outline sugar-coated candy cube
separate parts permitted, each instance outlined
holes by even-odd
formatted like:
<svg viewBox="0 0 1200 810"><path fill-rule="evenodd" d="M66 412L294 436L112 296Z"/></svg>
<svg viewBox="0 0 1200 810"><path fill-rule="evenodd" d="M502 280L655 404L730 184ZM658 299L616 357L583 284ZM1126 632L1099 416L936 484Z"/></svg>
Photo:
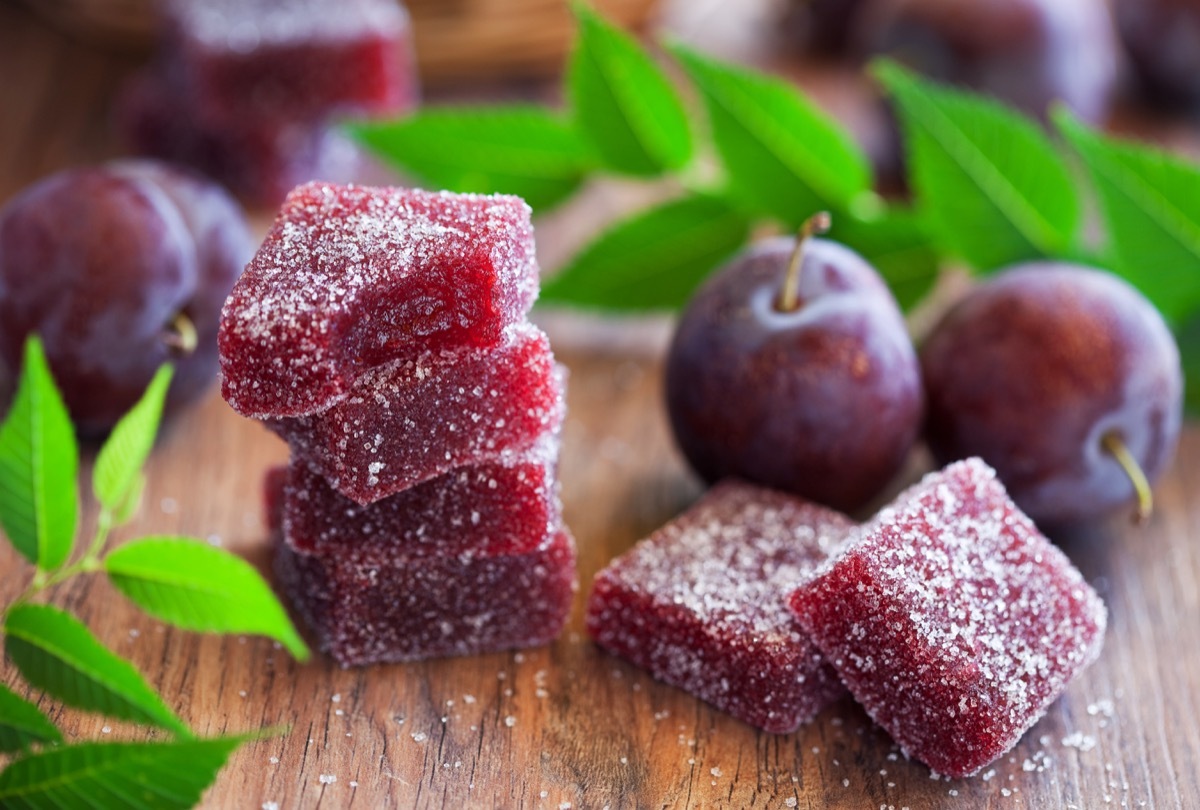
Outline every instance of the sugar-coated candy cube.
<svg viewBox="0 0 1200 810"><path fill-rule="evenodd" d="M529 452L483 464L462 467L365 507L350 501L331 488L322 477L294 457L289 465L280 508L284 531L296 552L314 554L332 554L359 545L368 544L382 560L399 554L410 560L433 555L457 558L464 562L474 557L527 553L536 549L560 521L560 506L555 471L559 439L548 434ZM268 489L278 484L268 481Z"/></svg>
<svg viewBox="0 0 1200 810"><path fill-rule="evenodd" d="M224 308L219 338L223 396L236 411L252 418L297 417L318 413L346 398L360 376L385 363L454 349L495 347L507 326L522 321L537 295L538 275L529 207L519 198L310 183L289 194L261 248L238 281Z"/></svg>
<svg viewBox="0 0 1200 810"><path fill-rule="evenodd" d="M277 206L296 185L315 180L338 181L353 179L363 173L364 162L357 147L321 122L237 121L214 125L189 114L186 99L155 75L144 73L132 77L121 92L115 117L123 140L132 152L187 166L219 182L244 201L254 205Z"/></svg>
<svg viewBox="0 0 1200 810"><path fill-rule="evenodd" d="M974 458L929 475L879 514L861 536L790 597L790 606L856 699L907 753L942 774L955 777L971 776L1010 749L1083 668L1099 656L1107 615L1102 601L1061 551L1054 547L1011 501L989 466Z"/></svg>
<svg viewBox="0 0 1200 810"><path fill-rule="evenodd" d="M170 77L202 117L227 123L242 118L276 117L291 120L316 120L340 111L387 114L401 112L416 102L417 86L408 14L397 0L170 0L164 6L165 30L164 57L171 59Z"/></svg>
<svg viewBox="0 0 1200 810"><path fill-rule="evenodd" d="M310 540L275 532L275 573L297 612L317 636L320 646L344 667L465 655L541 645L558 637L569 613L576 586L574 541L564 526L549 526L535 549L519 554L493 554L481 549L472 554L407 554L394 545L367 536L357 543L343 542L335 549L322 549ZM282 508L283 494L267 494L268 507ZM283 516L267 516L268 525L281 526ZM277 475L267 487L282 485Z"/></svg>
<svg viewBox="0 0 1200 810"><path fill-rule="evenodd" d="M588 632L603 647L649 670L655 677L686 690L749 724L777 733L790 732L809 720L845 690L789 611L786 601L791 586L826 560L856 525L843 515L786 494L728 479L712 489L687 511L618 558L596 576L585 615Z"/></svg>
<svg viewBox="0 0 1200 810"><path fill-rule="evenodd" d="M431 353L374 370L360 377L348 398L315 416L268 421L268 427L287 440L294 455L324 476L336 490L360 504L371 503L459 467L526 451L560 427L564 416L563 371L556 365L545 334L528 322L511 327L499 347Z"/></svg>

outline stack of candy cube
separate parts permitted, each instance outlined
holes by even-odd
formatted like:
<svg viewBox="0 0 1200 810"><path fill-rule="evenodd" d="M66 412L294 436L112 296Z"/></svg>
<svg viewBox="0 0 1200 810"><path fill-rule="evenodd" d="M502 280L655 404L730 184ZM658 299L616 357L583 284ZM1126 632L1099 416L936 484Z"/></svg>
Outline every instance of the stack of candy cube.
<svg viewBox="0 0 1200 810"><path fill-rule="evenodd" d="M718 485L690 510L615 561L597 576L585 619L590 634L602 646L752 724L772 732L793 731L846 689L907 754L949 777L971 776L1009 750L1100 651L1107 617L1102 601L1068 560L1011 501L990 468L973 458L927 476L864 526L797 498L734 482Z"/></svg>
<svg viewBox="0 0 1200 810"><path fill-rule="evenodd" d="M556 364L545 336L525 319L539 288L529 208L518 198L309 183L289 194L270 232L227 300L219 337L223 396L238 413L260 420L290 444L290 465L267 477L268 522L277 532L276 573L298 612L332 656L346 666L466 654L542 644L558 636L576 589L574 544L561 519L556 470L564 408L564 371Z"/></svg>
<svg viewBox="0 0 1200 810"><path fill-rule="evenodd" d="M118 108L118 123L129 146L138 153L187 165L218 180L249 202L274 206L295 184L314 179L333 179L354 174L356 154L352 146L333 132L329 122L341 116L397 115L416 104L417 88L408 15L397 0L169 0L163 4L162 40L156 62L129 81Z"/></svg>

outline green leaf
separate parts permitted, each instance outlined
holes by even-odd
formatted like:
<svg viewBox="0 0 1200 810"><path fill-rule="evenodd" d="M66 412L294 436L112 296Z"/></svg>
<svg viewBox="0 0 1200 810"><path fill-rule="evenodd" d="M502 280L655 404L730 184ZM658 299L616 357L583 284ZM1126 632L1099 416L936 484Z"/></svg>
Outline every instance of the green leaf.
<svg viewBox="0 0 1200 810"><path fill-rule="evenodd" d="M749 235L750 223L726 201L715 197L695 195L640 213L608 230L576 256L568 266L544 284L540 301L627 312L677 308L687 301L695 287L708 273L745 243Z"/></svg>
<svg viewBox="0 0 1200 810"><path fill-rule="evenodd" d="M0 683L0 753L10 753L29 750L32 744L57 744L63 741L61 733L47 717L34 705L16 694L4 685Z"/></svg>
<svg viewBox="0 0 1200 810"><path fill-rule="evenodd" d="M1030 120L993 100L953 90L921 79L891 62L878 63L873 71L892 94L904 132L912 182L921 207L937 244L980 270L989 271L1014 262L1069 253L1074 245L1081 218L1081 207L1069 170L1044 132Z"/></svg>
<svg viewBox="0 0 1200 810"><path fill-rule="evenodd" d="M173 374L173 366L164 365L158 369L140 400L116 424L97 456L93 476L93 486L96 499L104 508L115 511L125 504L131 491L138 483L139 475L152 449L161 419L165 399Z"/></svg>
<svg viewBox="0 0 1200 810"><path fill-rule="evenodd" d="M5 647L10 658L28 682L70 705L114 717L157 726L190 737L189 729L163 702L132 665L104 647L83 624L69 614L47 605L23 604L10 609L5 624Z"/></svg>
<svg viewBox="0 0 1200 810"><path fill-rule="evenodd" d="M892 208L873 218L860 218L845 214L833 217L830 237L847 245L863 256L878 270L890 287L902 309L907 310L924 299L938 278L940 271L939 257L921 217L917 212L901 208Z"/></svg>
<svg viewBox="0 0 1200 810"><path fill-rule="evenodd" d="M134 477L133 483L127 491L123 501L115 508L112 514L113 525L120 526L129 522L137 512L140 507L146 484L146 478L143 472Z"/></svg>
<svg viewBox="0 0 1200 810"><path fill-rule="evenodd" d="M307 660L309 651L274 594L252 565L237 556L199 541L172 537L148 537L131 542L109 553L104 560L104 567L113 585L151 616L189 630L205 632L261 634L278 640L299 660Z"/></svg>
<svg viewBox="0 0 1200 810"><path fill-rule="evenodd" d="M62 565L70 555L76 530L78 507L76 484L78 451L70 418L50 372L40 340L31 335L25 345L23 368L14 401L0 432L0 524L16 549L40 570L53 570Z"/></svg>
<svg viewBox="0 0 1200 810"><path fill-rule="evenodd" d="M718 62L676 44L672 49L702 94L709 113L716 146L727 170L730 193L750 211L772 216L795 227L819 210L849 208L857 196L871 190L871 175L868 160L836 122L813 105L794 86L782 80Z"/></svg>
<svg viewBox="0 0 1200 810"><path fill-rule="evenodd" d="M693 144L685 110L674 88L651 58L632 37L610 24L581 2L572 4L578 25L578 36L568 68L567 87L575 118L576 130L589 141L596 154L606 167L614 171L637 176L651 176L683 166L692 156Z"/></svg>
<svg viewBox="0 0 1200 810"><path fill-rule="evenodd" d="M391 122L364 122L348 125L351 134L370 149L433 187L465 192L514 194L522 197L536 210L548 208L564 199L579 186L594 160L589 149L567 123L543 109L531 106L449 109L427 109L412 116Z"/></svg>
<svg viewBox="0 0 1200 810"><path fill-rule="evenodd" d="M1159 150L1098 135L1064 110L1055 110L1054 121L1085 164L1096 188L1116 271L1141 290L1171 322L1178 323L1200 308L1200 168Z"/></svg>
<svg viewBox="0 0 1200 810"><path fill-rule="evenodd" d="M61 747L16 759L0 775L0 807L34 810L67 810L121 807L127 810L165 810L195 806L234 750L246 741L248 737L225 737L212 739L159 742L85 743Z"/></svg>
<svg viewBox="0 0 1200 810"><path fill-rule="evenodd" d="M1186 319L1174 332L1179 347L1185 382L1184 392L1186 413L1193 418L1200 417L1200 313L1196 313Z"/></svg>

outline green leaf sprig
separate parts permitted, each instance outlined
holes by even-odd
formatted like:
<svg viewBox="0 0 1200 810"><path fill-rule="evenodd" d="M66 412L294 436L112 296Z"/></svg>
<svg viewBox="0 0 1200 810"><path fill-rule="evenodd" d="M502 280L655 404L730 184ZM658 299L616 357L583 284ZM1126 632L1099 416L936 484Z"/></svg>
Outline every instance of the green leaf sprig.
<svg viewBox="0 0 1200 810"><path fill-rule="evenodd" d="M170 365L160 369L137 404L116 425L97 456L91 481L99 512L91 541L76 547L80 495L77 490L78 448L70 420L36 335L27 341L16 398L0 430L0 525L16 550L35 568L27 589L0 612L6 657L29 686L70 706L166 731L170 739L134 743L66 742L58 728L36 705L9 688L0 685L0 754L11 758L0 774L0 806L34 808L121 806L136 808L186 808L195 804L230 755L241 744L261 734L199 739L130 662L108 649L83 623L62 609L36 601L46 589L80 575L100 573L147 614L185 629L221 633L257 633L277 640L301 661L310 653L280 604L256 570L241 558L196 539L152 536L107 549L110 531L130 521L137 510L144 485L143 467L154 443L172 373Z"/></svg>
<svg viewBox="0 0 1200 810"><path fill-rule="evenodd" d="M874 193L869 160L844 129L788 81L718 60L673 43L656 57L581 2L574 2L578 38L565 77L566 111L521 105L423 110L397 121L354 124L351 133L377 154L428 185L463 191L521 194L538 212L563 202L592 176L605 174L663 181L678 190L677 197L613 225L580 250L544 287L543 302L618 313L677 309L706 275L763 230L790 231L817 210L833 212L831 236L855 249L876 266L906 309L921 303L947 265L985 274L1019 261L1042 258L1085 262L1118 273L1141 290L1176 328L1187 373L1190 411L1200 411L1200 167L1155 149L1105 137L1059 109L1051 116L1054 131L990 98L927 81L890 62L875 64L871 71L893 104L903 135L912 205L886 202ZM660 64L670 57L698 103L687 106ZM1097 245L1085 217L1086 200L1095 200L1105 241Z"/></svg>

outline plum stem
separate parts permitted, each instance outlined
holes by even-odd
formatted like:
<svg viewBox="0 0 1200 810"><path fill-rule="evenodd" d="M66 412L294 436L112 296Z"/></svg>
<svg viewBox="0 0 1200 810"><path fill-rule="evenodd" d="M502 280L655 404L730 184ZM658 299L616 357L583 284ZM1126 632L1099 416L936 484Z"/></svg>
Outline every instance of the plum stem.
<svg viewBox="0 0 1200 810"><path fill-rule="evenodd" d="M792 312L800 307L799 292L800 276L807 242L812 236L825 233L831 227L831 218L829 212L818 212L805 221L797 231L796 243L790 258L782 289L776 303L776 310L783 312Z"/></svg>
<svg viewBox="0 0 1200 810"><path fill-rule="evenodd" d="M193 321L182 311L175 315L164 334L163 339L167 346L183 355L190 355L197 349L199 341L197 331Z"/></svg>
<svg viewBox="0 0 1200 810"><path fill-rule="evenodd" d="M1101 440L1102 446L1120 465L1132 483L1137 495L1138 505L1135 515L1135 523L1142 524L1148 521L1153 510L1153 498L1150 484L1143 470L1118 432L1111 431L1104 434Z"/></svg>

